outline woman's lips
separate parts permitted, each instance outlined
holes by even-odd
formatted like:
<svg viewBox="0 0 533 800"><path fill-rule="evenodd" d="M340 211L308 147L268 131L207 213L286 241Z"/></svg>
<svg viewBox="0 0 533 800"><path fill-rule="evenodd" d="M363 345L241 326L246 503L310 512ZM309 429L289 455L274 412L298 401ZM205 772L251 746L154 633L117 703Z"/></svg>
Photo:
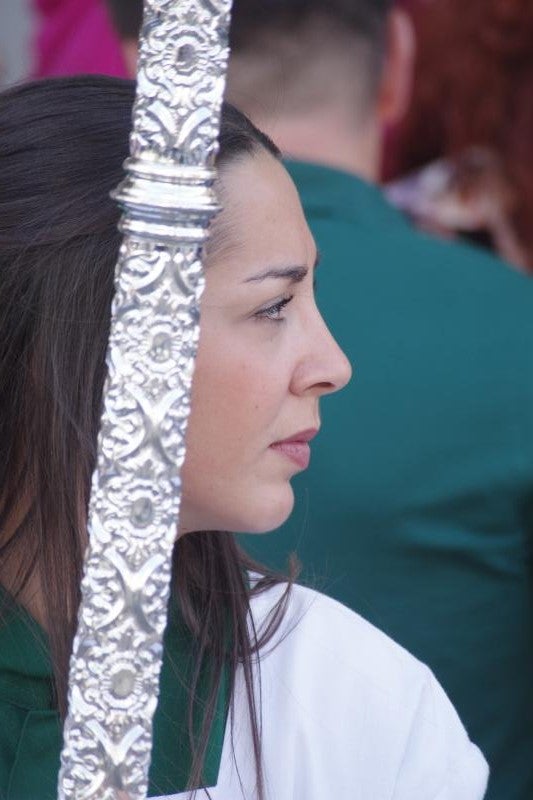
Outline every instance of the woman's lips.
<svg viewBox="0 0 533 800"><path fill-rule="evenodd" d="M310 429L299 433L285 440L273 443L270 447L288 458L302 470L306 469L309 465L310 459L310 450L309 441L318 433L318 429Z"/></svg>

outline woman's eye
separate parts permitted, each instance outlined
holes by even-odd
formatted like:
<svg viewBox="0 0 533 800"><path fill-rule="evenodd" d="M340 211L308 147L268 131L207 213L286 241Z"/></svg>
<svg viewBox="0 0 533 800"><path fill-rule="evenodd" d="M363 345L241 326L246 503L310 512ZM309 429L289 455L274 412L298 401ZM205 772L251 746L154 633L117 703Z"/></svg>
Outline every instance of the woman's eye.
<svg viewBox="0 0 533 800"><path fill-rule="evenodd" d="M254 314L254 317L260 319L265 319L278 322L285 318L280 315L283 308L289 304L293 298L293 294L280 300L268 307L260 310Z"/></svg>

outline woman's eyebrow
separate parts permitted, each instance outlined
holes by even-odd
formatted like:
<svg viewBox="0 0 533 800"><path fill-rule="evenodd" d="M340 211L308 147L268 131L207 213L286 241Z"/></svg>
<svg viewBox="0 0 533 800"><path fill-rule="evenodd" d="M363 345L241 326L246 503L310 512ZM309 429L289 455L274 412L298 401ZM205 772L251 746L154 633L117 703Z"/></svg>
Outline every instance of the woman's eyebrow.
<svg viewBox="0 0 533 800"><path fill-rule="evenodd" d="M307 275L309 271L308 267L304 266L289 266L280 268L270 268L256 275L247 278L242 282L260 282L269 279L277 279L290 280L291 283L298 283L303 281ZM313 269L317 268L320 258L318 251Z"/></svg>

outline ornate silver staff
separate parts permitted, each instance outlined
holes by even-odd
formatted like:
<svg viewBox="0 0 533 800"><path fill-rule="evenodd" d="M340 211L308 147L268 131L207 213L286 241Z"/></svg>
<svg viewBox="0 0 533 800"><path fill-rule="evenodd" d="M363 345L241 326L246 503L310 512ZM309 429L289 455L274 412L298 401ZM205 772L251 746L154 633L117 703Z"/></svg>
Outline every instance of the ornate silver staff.
<svg viewBox="0 0 533 800"><path fill-rule="evenodd" d="M124 236L116 272L116 288L107 358L108 375L89 513L89 548L86 554L79 621L70 668L69 713L66 721L59 784L60 800L115 800L123 792L132 800L146 798L151 747L152 716L156 708L173 548L176 539L180 498L180 471L185 455L184 438L189 411L192 376L199 333L199 302L203 287L201 256L211 218L219 210L213 192L215 155L228 54L227 40L231 0L145 0L130 158L126 162L127 176L114 195L124 209L121 225Z"/></svg>

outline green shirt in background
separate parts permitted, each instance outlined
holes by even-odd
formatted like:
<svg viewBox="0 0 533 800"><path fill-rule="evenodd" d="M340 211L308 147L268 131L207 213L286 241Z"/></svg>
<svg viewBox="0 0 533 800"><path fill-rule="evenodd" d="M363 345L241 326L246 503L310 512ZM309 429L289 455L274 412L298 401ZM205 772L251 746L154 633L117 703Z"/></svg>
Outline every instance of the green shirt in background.
<svg viewBox="0 0 533 800"><path fill-rule="evenodd" d="M486 800L533 800L533 282L480 250L454 243L445 243L413 230L400 214L387 204L379 190L347 174L310 164L293 163L288 166L300 192L307 217L323 258L317 274L317 301L329 325L354 366L354 377L347 389L322 402L323 433L313 442L311 467L293 481L297 503L290 521L278 532L262 537L245 537L243 544L266 563L282 565L288 552L296 550L303 563L305 580L350 606L430 665L455 705L472 738L484 752L493 771Z"/></svg>

